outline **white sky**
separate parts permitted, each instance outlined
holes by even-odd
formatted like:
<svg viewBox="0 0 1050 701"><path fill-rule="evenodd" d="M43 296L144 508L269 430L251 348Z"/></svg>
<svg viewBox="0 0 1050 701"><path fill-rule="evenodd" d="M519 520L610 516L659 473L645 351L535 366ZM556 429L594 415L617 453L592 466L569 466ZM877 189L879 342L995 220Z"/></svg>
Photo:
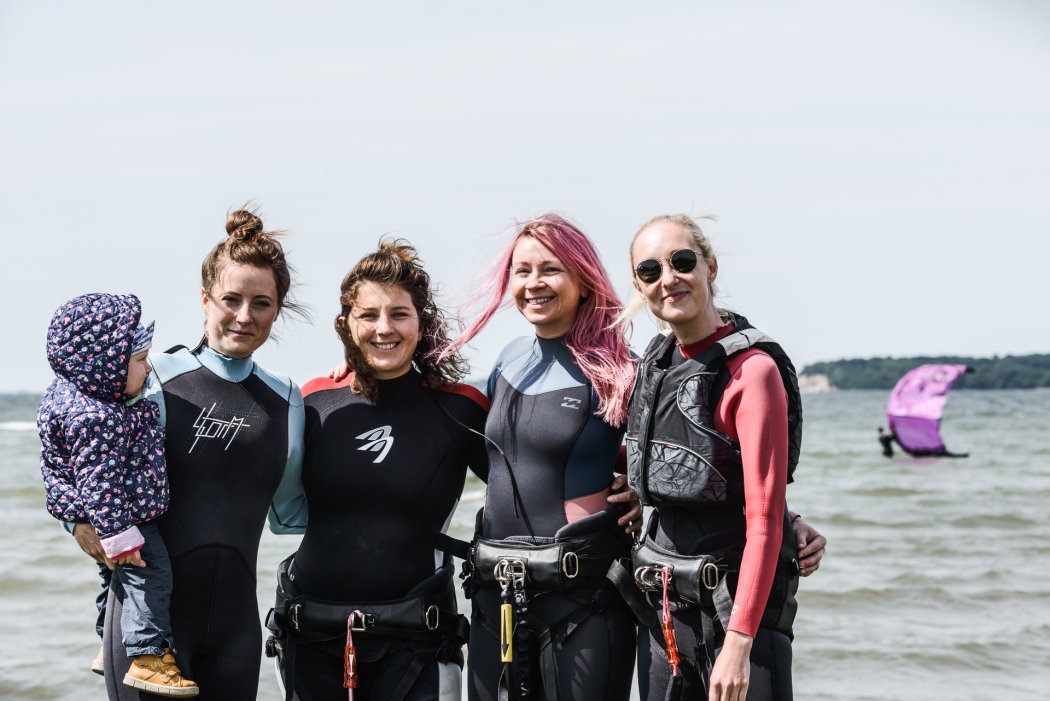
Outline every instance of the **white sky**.
<svg viewBox="0 0 1050 701"><path fill-rule="evenodd" d="M596 241L623 295L630 288L626 246L637 225L655 213L713 212L725 302L783 343L798 364L844 357L1050 352L1048 260L1050 249L1050 3L1008 0L925 1L860 3L626 2L212 3L66 2L0 3L0 222L6 314L0 353L0 391L41 391L52 378L44 353L45 330L53 310L67 298L90 291L135 292L157 323L158 349L200 338L199 266L208 249L223 238L225 212L251 198L263 207L267 227L293 230L286 243L316 322L283 327L281 341L260 351L261 362L302 382L338 362L342 350L332 328L341 276L388 231L412 240L451 301L495 254L505 225L552 209L571 216ZM497 319L474 346L474 373L483 376L507 340L531 331L512 310ZM635 346L644 346L654 328L646 321L635 328Z"/></svg>

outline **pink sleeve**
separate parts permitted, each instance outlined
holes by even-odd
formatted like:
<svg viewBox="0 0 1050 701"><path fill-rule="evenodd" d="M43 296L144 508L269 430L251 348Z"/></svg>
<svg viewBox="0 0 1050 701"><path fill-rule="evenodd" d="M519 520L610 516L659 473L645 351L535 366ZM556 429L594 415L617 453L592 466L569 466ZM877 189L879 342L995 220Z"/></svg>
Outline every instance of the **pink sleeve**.
<svg viewBox="0 0 1050 701"><path fill-rule="evenodd" d="M741 447L746 505L746 542L741 563L733 610L728 629L752 636L756 634L771 588L781 543L786 495L788 448L787 395L776 365L769 355L754 349L726 361L732 377L716 409L714 427L738 441Z"/></svg>

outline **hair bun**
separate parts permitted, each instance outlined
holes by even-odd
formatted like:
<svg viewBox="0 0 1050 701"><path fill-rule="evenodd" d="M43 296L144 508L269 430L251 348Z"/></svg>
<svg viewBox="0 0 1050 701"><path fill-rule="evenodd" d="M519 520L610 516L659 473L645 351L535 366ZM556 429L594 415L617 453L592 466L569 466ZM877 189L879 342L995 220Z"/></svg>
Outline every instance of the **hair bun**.
<svg viewBox="0 0 1050 701"><path fill-rule="evenodd" d="M230 238L234 241L245 241L250 240L264 232L264 226L262 220L254 212L244 209L240 209L228 215L226 226L226 230Z"/></svg>

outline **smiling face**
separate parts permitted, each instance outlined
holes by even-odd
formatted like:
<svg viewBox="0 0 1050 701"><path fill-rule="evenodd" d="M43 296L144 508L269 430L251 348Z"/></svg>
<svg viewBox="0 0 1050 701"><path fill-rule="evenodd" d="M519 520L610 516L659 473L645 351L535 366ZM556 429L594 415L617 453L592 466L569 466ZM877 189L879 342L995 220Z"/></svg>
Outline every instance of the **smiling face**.
<svg viewBox="0 0 1050 701"><path fill-rule="evenodd" d="M419 317L409 292L398 286L385 286L372 282L364 282L359 287L348 317L345 322L353 340L370 365L376 378L382 380L396 378L409 372L421 329Z"/></svg>
<svg viewBox="0 0 1050 701"><path fill-rule="evenodd" d="M652 313L658 318L669 323L679 341L686 345L702 339L719 327L720 321L711 297L711 286L717 274L717 260L705 261L689 232L682 226L673 222L658 222L640 232L632 245L632 266L650 258L661 262L661 277L653 283L645 283L633 274L633 285L645 298ZM681 249L690 249L698 252L696 268L687 273L677 272L668 263L672 253Z"/></svg>
<svg viewBox="0 0 1050 701"><path fill-rule="evenodd" d="M146 377L152 369L148 359L148 349L132 356L129 363L128 372L128 378L125 390L125 394L130 397L135 397L142 393L145 383Z"/></svg>
<svg viewBox="0 0 1050 701"><path fill-rule="evenodd" d="M208 347L230 358L244 358L249 356L268 339L272 326L278 315L276 282L272 270L229 262L224 266L210 292L202 288L202 302L206 316L206 334Z"/></svg>
<svg viewBox="0 0 1050 701"><path fill-rule="evenodd" d="M518 241L512 255L510 271L510 290L516 306L523 316L536 327L536 333L541 338L557 338L567 333L575 321L581 298L588 296L586 291L581 289L579 281L553 253L532 236L522 236Z"/></svg>

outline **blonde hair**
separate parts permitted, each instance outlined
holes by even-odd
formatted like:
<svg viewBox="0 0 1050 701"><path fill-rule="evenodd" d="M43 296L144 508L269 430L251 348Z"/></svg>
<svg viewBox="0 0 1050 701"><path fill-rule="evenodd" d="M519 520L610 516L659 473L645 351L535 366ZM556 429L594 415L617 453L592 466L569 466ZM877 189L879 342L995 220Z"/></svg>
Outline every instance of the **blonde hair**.
<svg viewBox="0 0 1050 701"><path fill-rule="evenodd" d="M632 280L634 276L633 246L640 234L653 225L666 222L676 224L685 229L691 237L694 245L708 266L712 265L716 257L709 238L705 235L697 220L717 221L713 215L702 215L695 217L683 213L658 215L645 222L639 227L631 241L629 248ZM641 310L647 308L647 302L644 296L635 289L632 299L617 316L615 324L626 327ZM656 319L656 323L662 331L670 328L664 320ZM709 292L713 300L717 292L713 281L709 285ZM720 316L722 310L718 309Z"/></svg>

